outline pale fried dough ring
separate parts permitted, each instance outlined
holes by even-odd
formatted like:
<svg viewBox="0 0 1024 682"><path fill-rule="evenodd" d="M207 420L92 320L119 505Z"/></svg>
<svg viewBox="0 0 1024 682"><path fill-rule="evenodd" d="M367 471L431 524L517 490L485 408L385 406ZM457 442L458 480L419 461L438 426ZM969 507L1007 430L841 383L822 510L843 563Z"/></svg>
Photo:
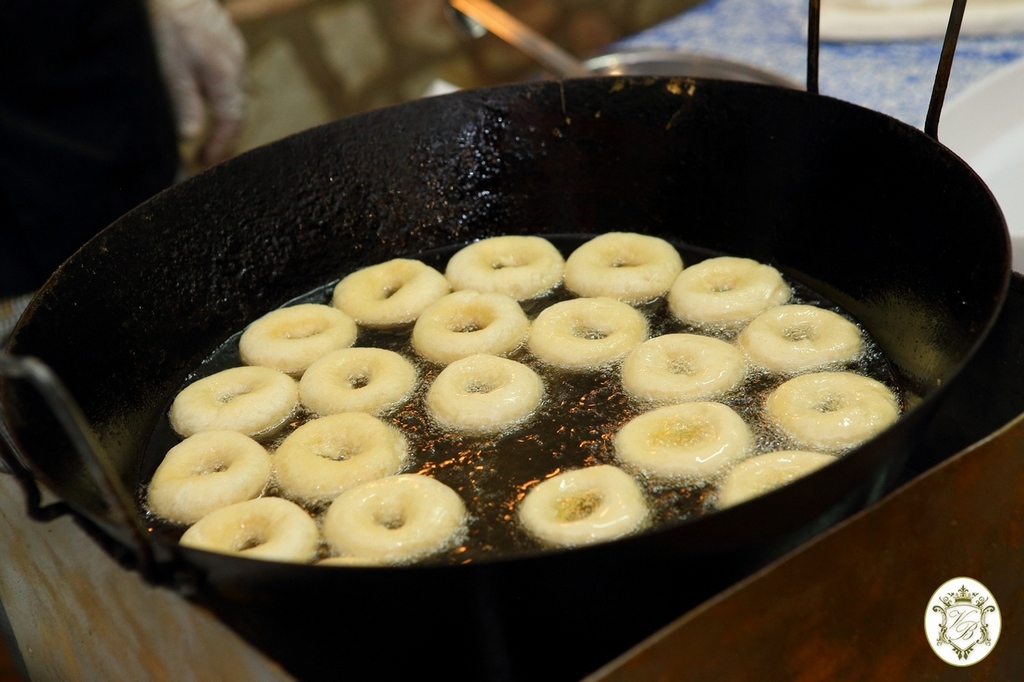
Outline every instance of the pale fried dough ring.
<svg viewBox="0 0 1024 682"><path fill-rule="evenodd" d="M541 237L509 235L489 238L471 244L458 251L448 262L445 274L453 290L473 290L485 293L501 293L520 301L539 297L553 289L562 281L564 260L559 251L547 240Z"/></svg>
<svg viewBox="0 0 1024 682"><path fill-rule="evenodd" d="M326 305L309 303L286 307L271 311L248 326L239 339L239 351L242 361L248 365L257 365L273 368L293 376L300 376L311 363L331 351L351 346L357 337L357 327L353 319L340 310Z"/></svg>
<svg viewBox="0 0 1024 682"><path fill-rule="evenodd" d="M718 508L727 508L774 490L808 474L836 460L836 456L806 451L777 451L756 456L742 461L730 470L719 487L717 495Z"/></svg>
<svg viewBox="0 0 1024 682"><path fill-rule="evenodd" d="M435 379L426 396L426 404L432 415L443 427L473 435L495 434L525 421L534 413L544 394L543 382L536 372L521 363L495 356L473 355L450 363Z"/></svg>
<svg viewBox="0 0 1024 682"><path fill-rule="evenodd" d="M791 289L775 268L747 258L719 257L706 260L684 269L672 285L668 297L669 306L675 316L682 321L703 326L738 326L771 307L785 303L791 296Z"/></svg>
<svg viewBox="0 0 1024 682"><path fill-rule="evenodd" d="M627 393L638 399L660 403L672 403L705 399L732 391L742 383L746 375L746 365L742 353L733 345L711 337L689 334L668 334L648 340L634 348L623 361L621 371L623 387Z"/></svg>
<svg viewBox="0 0 1024 682"><path fill-rule="evenodd" d="M258 497L267 485L271 470L271 458L263 447L251 438L234 431L208 431L191 436L169 450L155 472L148 486L147 505L154 514L175 523L191 524L213 511L231 504Z"/></svg>
<svg viewBox="0 0 1024 682"><path fill-rule="evenodd" d="M540 313L531 326L528 339L528 347L539 358L549 364L576 371L596 370L614 364L647 337L647 322L641 313L627 304L609 297L572 299L551 305Z"/></svg>
<svg viewBox="0 0 1024 682"><path fill-rule="evenodd" d="M518 511L520 521L528 532L546 544L565 547L581 546L610 540L627 535L637 530L647 518L648 508L640 487L630 475L613 466L599 465L593 467L568 471L548 479L530 489L520 504Z"/></svg>
<svg viewBox="0 0 1024 682"><path fill-rule="evenodd" d="M878 381L850 372L821 372L798 376L783 383L770 394L766 402L766 413L798 447L823 452L843 452L873 437L896 421L900 412L898 402L890 390Z"/></svg>
<svg viewBox="0 0 1024 682"><path fill-rule="evenodd" d="M319 545L319 533L316 522L299 506L285 499L274 497L263 497L227 506L212 512L185 531L179 543L186 547L227 554L235 554L248 558L286 562L307 563L314 559Z"/></svg>
<svg viewBox="0 0 1024 682"><path fill-rule="evenodd" d="M254 437L262 437L273 433L292 417L298 405L298 386L296 381L282 372L265 367L247 366L227 369L196 381L183 389L174 399L169 414L171 424L177 433L186 437L203 431L232 430Z"/></svg>
<svg viewBox="0 0 1024 682"><path fill-rule="evenodd" d="M855 360L862 355L864 348L861 332L857 326L837 313L810 305L781 305L761 313L739 335L737 343L753 363L774 372L788 374L822 368L826 366Z"/></svg>
<svg viewBox="0 0 1024 682"><path fill-rule="evenodd" d="M399 258L367 267L352 273L341 280L335 288L332 297L332 304L350 316L359 324L374 328L384 328L400 326L414 322L425 308L451 291L448 282L440 272L417 260Z"/></svg>
<svg viewBox="0 0 1024 682"><path fill-rule="evenodd" d="M421 314L413 329L412 342L417 352L434 362L444 365L473 354L504 355L518 348L525 341L529 327L529 321L517 301L508 295L465 290L452 293L437 300Z"/></svg>
<svg viewBox="0 0 1024 682"><path fill-rule="evenodd" d="M570 254L565 266L565 284L567 289L583 297L610 297L629 303L639 303L653 300L665 294L683 268L683 261L674 247L664 239L635 233L610 232L597 236L580 246Z"/></svg>
<svg viewBox="0 0 1024 682"><path fill-rule="evenodd" d="M359 347L339 350L326 355L309 366L299 383L300 402L315 414L321 416L344 412L365 412L376 416L408 399L416 386L418 374L414 366L398 353L381 348Z"/></svg>
<svg viewBox="0 0 1024 682"><path fill-rule="evenodd" d="M361 563L404 564L441 552L458 541L465 526L467 516L464 503L454 490L432 478L416 474L403 474L365 483L344 492L334 500L324 517L322 527L323 536L335 551L342 555L337 564Z"/></svg>
<svg viewBox="0 0 1024 682"><path fill-rule="evenodd" d="M367 414L360 412L346 412L322 417L300 426L283 441L274 454L274 475L285 496L311 505L332 499L345 490L362 483L398 473L405 463L407 456L407 445L404 437L398 430Z"/></svg>
<svg viewBox="0 0 1024 682"><path fill-rule="evenodd" d="M724 467L748 454L754 443L750 429L737 413L724 404L711 402L690 402L664 407L639 415L621 427L614 439L616 457L626 465L658 478L688 478L709 479Z"/></svg>

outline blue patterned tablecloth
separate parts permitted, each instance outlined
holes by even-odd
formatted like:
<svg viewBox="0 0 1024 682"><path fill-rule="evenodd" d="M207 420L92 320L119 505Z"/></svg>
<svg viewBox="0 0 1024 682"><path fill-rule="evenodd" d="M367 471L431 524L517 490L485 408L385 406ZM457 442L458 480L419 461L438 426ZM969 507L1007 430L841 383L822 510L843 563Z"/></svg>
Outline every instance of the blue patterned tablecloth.
<svg viewBox="0 0 1024 682"><path fill-rule="evenodd" d="M702 4L623 41L620 45L625 48L670 49L700 53L746 63L787 77L798 83L804 83L806 76L806 44L807 0L708 0ZM821 93L883 112L916 127L923 127L941 49L941 39L901 42L871 43L822 43L819 60L819 89ZM968 86L994 71L1024 56L1024 35L986 37L960 36L946 97L947 103Z"/></svg>

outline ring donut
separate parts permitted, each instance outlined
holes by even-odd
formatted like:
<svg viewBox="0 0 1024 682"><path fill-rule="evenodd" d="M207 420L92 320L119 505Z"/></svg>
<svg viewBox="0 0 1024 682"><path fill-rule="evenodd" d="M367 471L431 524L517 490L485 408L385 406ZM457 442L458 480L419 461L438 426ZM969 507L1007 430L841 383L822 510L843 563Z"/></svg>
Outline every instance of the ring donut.
<svg viewBox="0 0 1024 682"><path fill-rule="evenodd" d="M275 480L287 497L312 505L332 499L345 490L362 483L398 473L407 459L407 447L405 438L399 431L376 418L361 412L348 412L321 417L299 427L284 440L273 455Z"/></svg>
<svg viewBox="0 0 1024 682"><path fill-rule="evenodd" d="M674 247L664 239L635 233L610 232L598 236L576 248L565 262L565 286L570 291L584 297L610 297L629 303L638 303L651 301L665 294L683 269L683 261Z"/></svg>
<svg viewBox="0 0 1024 682"><path fill-rule="evenodd" d="M719 257L706 260L684 269L672 285L668 297L669 308L680 321L702 326L735 326L747 321L771 307L785 303L791 296L791 289L775 268L747 258Z"/></svg>
<svg viewBox="0 0 1024 682"><path fill-rule="evenodd" d="M309 303L291 306L271 311L248 326L239 338L239 353L244 364L268 367L299 377L312 362L331 351L351 346L357 337L357 327L353 319L340 310L326 305Z"/></svg>
<svg viewBox="0 0 1024 682"><path fill-rule="evenodd" d="M798 376L783 383L768 396L766 403L766 413L799 448L831 453L845 451L871 438L895 422L899 416L900 410L897 400L888 388L876 380L849 372L821 372Z"/></svg>
<svg viewBox="0 0 1024 682"><path fill-rule="evenodd" d="M258 497L267 485L271 470L271 458L263 447L251 438L234 431L208 431L190 436L169 450L153 475L147 490L147 506L155 515L175 523L192 524L216 509Z"/></svg>
<svg viewBox="0 0 1024 682"><path fill-rule="evenodd" d="M614 439L616 457L625 464L657 478L710 478L723 468L747 455L755 444L750 429L740 416L728 406L713 402L690 402L660 408L637 416L620 428Z"/></svg>
<svg viewBox="0 0 1024 682"><path fill-rule="evenodd" d="M335 499L323 517L322 534L334 551L343 556L342 561L365 561L384 564L402 564L412 562L454 546L462 536L467 517L465 505L454 490L432 478L417 474L403 474L365 483L344 492Z"/></svg>
<svg viewBox="0 0 1024 682"><path fill-rule="evenodd" d="M691 334L668 334L648 340L634 348L625 358L621 367L622 384L625 391L634 398L659 403L674 403L695 400L701 400L732 391L742 383L746 375L746 365L742 353L734 346L724 341L710 337Z"/></svg>
<svg viewBox="0 0 1024 682"><path fill-rule="evenodd" d="M529 533L545 544L563 547L583 546L624 536L636 531L648 516L648 507L640 487L630 475L614 466L600 465L592 467L568 471L547 479L529 490L519 506L518 513L520 522Z"/></svg>
<svg viewBox="0 0 1024 682"><path fill-rule="evenodd" d="M486 355L473 355L451 363L437 375L426 396L426 405L433 416L444 427L472 435L482 435L499 433L526 420L534 413L544 394L543 382L535 372L525 365L508 359Z"/></svg>
<svg viewBox="0 0 1024 682"><path fill-rule="evenodd" d="M197 549L227 554L236 554L247 558L285 562L310 563L317 553L320 537L316 522L299 506L285 499L274 497L262 497L237 503L215 510L187 529L180 539L180 545Z"/></svg>
<svg viewBox="0 0 1024 682"><path fill-rule="evenodd" d="M806 451L777 451L760 455L744 460L731 469L725 477L718 490L717 497L718 507L724 509L756 497L783 486L816 470L836 460L836 456Z"/></svg>
<svg viewBox="0 0 1024 682"><path fill-rule="evenodd" d="M203 431L231 430L256 438L272 434L291 419L298 406L298 383L283 372L265 367L247 366L227 369L201 379L185 387L174 399L169 414L171 425L178 434L187 437Z"/></svg>
<svg viewBox="0 0 1024 682"><path fill-rule="evenodd" d="M564 260L557 248L543 237L510 235L488 238L468 245L452 256L447 265L445 275L454 291L473 290L484 293L501 293L519 301L540 297L560 284L563 276Z"/></svg>
<svg viewBox="0 0 1024 682"><path fill-rule="evenodd" d="M761 313L738 336L737 343L753 363L773 372L790 374L855 360L863 354L864 345L861 333L857 326L837 313L810 305L781 305Z"/></svg>
<svg viewBox="0 0 1024 682"><path fill-rule="evenodd" d="M411 395L417 384L418 374L412 363L398 353L384 349L367 347L341 349L328 354L316 361L307 369L299 383L299 401L316 415L321 416L345 412L362 412L378 415L403 402Z"/></svg>
<svg viewBox="0 0 1024 682"><path fill-rule="evenodd" d="M353 318L358 324L373 328L384 328L400 326L414 322L427 307L439 298L450 292L450 287L444 275L420 261L400 258L367 267L352 273L341 280L335 288L332 297L332 304Z"/></svg>
<svg viewBox="0 0 1024 682"><path fill-rule="evenodd" d="M528 348L540 359L549 364L575 371L595 370L615 363L647 337L647 322L641 313L627 304L610 297L573 299L556 303L543 310L532 323L528 337Z"/></svg>
<svg viewBox="0 0 1024 682"><path fill-rule="evenodd" d="M530 324L518 302L507 295L464 290L452 293L437 300L421 314L413 329L412 344L419 354L436 363L447 364L473 354L504 355L524 344Z"/></svg>

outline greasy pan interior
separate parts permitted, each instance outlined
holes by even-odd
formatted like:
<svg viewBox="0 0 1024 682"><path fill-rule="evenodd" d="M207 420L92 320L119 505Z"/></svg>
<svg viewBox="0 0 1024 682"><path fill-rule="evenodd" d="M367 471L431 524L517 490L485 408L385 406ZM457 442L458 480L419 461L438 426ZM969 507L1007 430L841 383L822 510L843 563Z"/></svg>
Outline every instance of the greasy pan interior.
<svg viewBox="0 0 1024 682"><path fill-rule="evenodd" d="M670 78L599 78L505 86L423 100L342 120L250 152L163 193L115 223L68 261L35 299L12 340L11 352L43 358L74 394L130 493L140 485L141 454L170 397L187 376L229 336L266 311L361 266L492 235L641 232L770 263L839 303L865 324L888 355L914 408L896 426L836 463L784 489L735 508L645 535L583 550L522 556L465 566L373 569L292 566L186 551L174 556L166 580L189 583L192 595L295 674L444 671L449 677L505 679L534 677L542 660L553 678L576 677L599 666L678 614L809 535L869 502L890 486L948 383L969 358L999 313L1009 278L1009 247L1004 222L991 194L963 162L916 129L854 105L793 90L732 82ZM23 458L37 476L123 545L126 536L28 388L7 381L1 399ZM349 668L334 668L340 646L346 646Z"/></svg>

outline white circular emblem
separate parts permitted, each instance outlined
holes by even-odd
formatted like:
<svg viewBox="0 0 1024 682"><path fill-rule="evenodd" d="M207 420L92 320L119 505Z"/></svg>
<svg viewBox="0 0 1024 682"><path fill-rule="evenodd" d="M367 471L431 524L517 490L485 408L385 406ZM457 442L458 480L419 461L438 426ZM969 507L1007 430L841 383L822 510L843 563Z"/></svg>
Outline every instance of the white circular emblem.
<svg viewBox="0 0 1024 682"><path fill-rule="evenodd" d="M986 587L976 580L966 577L957 577L944 583L935 591L926 608L924 625L929 644L937 656L948 664L961 667L973 665L987 656L997 643L1001 627L1001 616L994 597Z"/></svg>

